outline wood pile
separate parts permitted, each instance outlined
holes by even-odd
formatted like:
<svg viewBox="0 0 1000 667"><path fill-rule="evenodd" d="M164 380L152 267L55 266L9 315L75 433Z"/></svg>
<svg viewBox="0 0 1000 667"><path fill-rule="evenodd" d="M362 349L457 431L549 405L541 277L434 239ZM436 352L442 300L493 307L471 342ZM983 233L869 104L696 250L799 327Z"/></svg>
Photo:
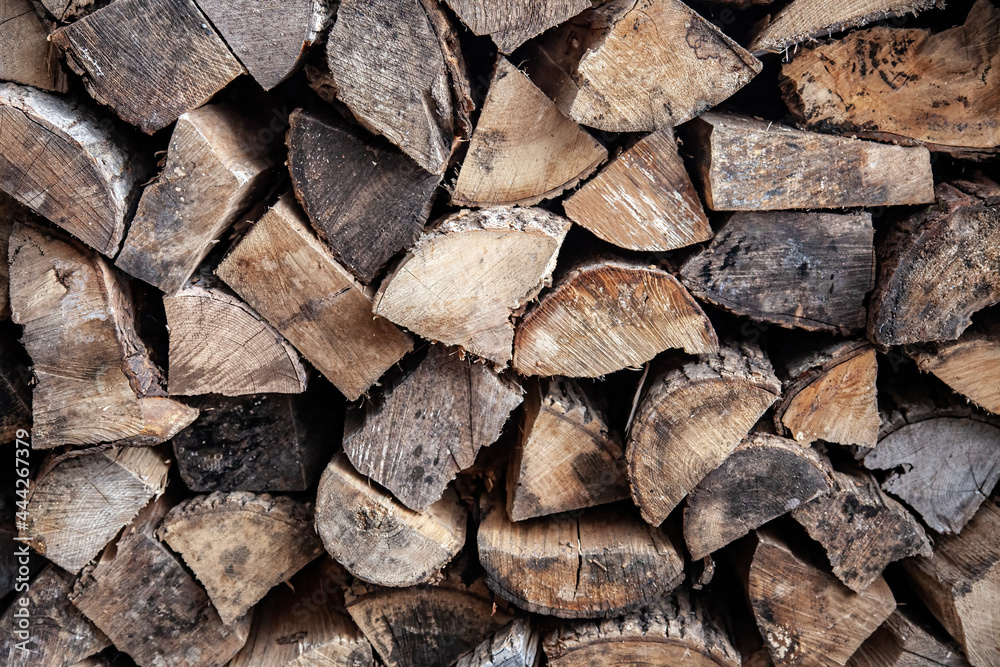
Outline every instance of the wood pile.
<svg viewBox="0 0 1000 667"><path fill-rule="evenodd" d="M767 667L1000 667L1000 4L986 0L675 0L0 0L0 450L0 662L49 667Z"/></svg>

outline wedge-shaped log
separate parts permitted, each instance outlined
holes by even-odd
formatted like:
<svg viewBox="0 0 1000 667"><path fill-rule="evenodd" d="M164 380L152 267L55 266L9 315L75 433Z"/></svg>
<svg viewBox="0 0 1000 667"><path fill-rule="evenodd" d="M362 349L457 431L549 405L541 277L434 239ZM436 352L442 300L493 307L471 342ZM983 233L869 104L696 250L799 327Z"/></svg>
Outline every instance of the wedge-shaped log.
<svg viewBox="0 0 1000 667"><path fill-rule="evenodd" d="M553 98L564 113L576 122L606 131L623 132L651 131L681 124L728 98L761 71L762 63L679 0L616 0L582 13L540 40L531 75L538 86Z"/></svg>
<svg viewBox="0 0 1000 667"><path fill-rule="evenodd" d="M82 77L84 85L95 100L112 108L120 118L149 134L168 126L183 114L204 104L227 84L245 71L193 0L125 0L116 2L52 33L50 40L64 51L68 66Z"/></svg>
<svg viewBox="0 0 1000 667"><path fill-rule="evenodd" d="M919 347L912 346L907 348L907 354L914 360L921 371L932 373L954 390L990 412L1000 415L1000 320L993 319L981 325L975 324L963 333L958 340Z"/></svg>
<svg viewBox="0 0 1000 667"><path fill-rule="evenodd" d="M714 238L708 248L688 261L681 271L682 281L695 296L735 313L782 326L845 333L864 329L867 317L865 298L874 285L875 274L874 233L869 213L838 214L805 212L747 212L734 214Z"/></svg>
<svg viewBox="0 0 1000 667"><path fill-rule="evenodd" d="M701 308L677 279L662 269L627 260L609 259L586 262L568 271L519 324L514 344L514 369L523 374L545 376L596 377L626 368L640 366L665 350L679 347L690 354L712 353L718 349L718 340L712 325Z"/></svg>
<svg viewBox="0 0 1000 667"><path fill-rule="evenodd" d="M710 112L699 117L692 125L696 170L707 206L718 211L739 211L832 208L918 204L933 202L934 194L929 152L924 147L903 147L807 132L756 118L721 112Z"/></svg>
<svg viewBox="0 0 1000 667"><path fill-rule="evenodd" d="M410 339L385 319L372 317L372 302L367 293L310 232L291 198L287 194L255 224L247 235L223 261L216 271L217 275L284 336L350 400L355 400L412 347Z"/></svg>
<svg viewBox="0 0 1000 667"><path fill-rule="evenodd" d="M68 91L68 80L59 60L57 49L47 41L49 28L34 9L30 0L1 0L0 5L0 41L5 45L0 59L0 80L13 82L44 90L63 92Z"/></svg>
<svg viewBox="0 0 1000 667"><path fill-rule="evenodd" d="M345 422L344 451L356 469L388 489L407 508L421 512L440 499L447 486L459 472L472 466L479 451L497 440L509 415L522 401L521 389L514 381L500 377L485 365L461 359L457 350L435 345L415 369L362 405L349 409Z"/></svg>
<svg viewBox="0 0 1000 667"><path fill-rule="evenodd" d="M557 254L570 226L569 221L540 209L502 208L464 211L448 217L433 231L423 235L384 282L374 300L374 312L424 337L450 345L457 345L472 353L504 366L511 360L514 328L510 318L550 282Z"/></svg>
<svg viewBox="0 0 1000 667"><path fill-rule="evenodd" d="M358 474L344 454L337 454L329 464L320 480L316 505L316 528L328 552L352 574L365 580L383 586L404 587L428 582L459 552L465 543L467 512L454 491L446 490L442 498L419 514L401 505L386 492Z"/></svg>
<svg viewBox="0 0 1000 667"><path fill-rule="evenodd" d="M876 632L872 634L851 658L848 663L849 667L970 667L968 662L955 644L941 636L927 624L915 618L906 606L895 610Z"/></svg>
<svg viewBox="0 0 1000 667"><path fill-rule="evenodd" d="M12 281L10 288L13 320L24 327L22 341L34 364L32 447L37 448L110 442L119 444L148 445L167 440L195 419L197 411L166 397L159 384L160 377L134 327L134 307L127 287L104 259L72 242L61 240L34 228L18 224L12 231L10 249Z"/></svg>
<svg viewBox="0 0 1000 667"><path fill-rule="evenodd" d="M830 492L832 485L832 468L819 454L788 439L766 434L756 434L741 443L718 468L709 473L689 494L684 512L684 539L693 560L700 560L775 518Z"/></svg>
<svg viewBox="0 0 1000 667"><path fill-rule="evenodd" d="M780 397L780 385L766 356L757 346L745 343L737 347L727 344L722 346L718 354L708 355L662 373L651 382L639 403L631 429L626 451L632 497L647 522L657 526L705 476L720 465L740 443L760 417Z"/></svg>
<svg viewBox="0 0 1000 667"><path fill-rule="evenodd" d="M148 169L133 138L116 123L102 121L92 109L77 101L13 84L0 84L0 118L6 131L0 136L0 188L15 198L105 255L112 256L118 251L132 205Z"/></svg>
<svg viewBox="0 0 1000 667"><path fill-rule="evenodd" d="M640 251L667 251L709 240L713 234L702 205L681 158L671 129L661 129L643 137L564 202L566 214L573 221L602 239L623 248Z"/></svg>
<svg viewBox="0 0 1000 667"><path fill-rule="evenodd" d="M519 618L469 652L465 654L456 661L455 667L534 667L537 663L540 636L532 627L528 619Z"/></svg>
<svg viewBox="0 0 1000 667"><path fill-rule="evenodd" d="M288 148L288 163L296 196L317 232L335 258L364 284L371 283L379 271L392 257L415 241L427 220L440 177L426 172L408 157L383 140L366 137L340 123L297 109L290 115L290 129L286 137Z"/></svg>
<svg viewBox="0 0 1000 667"><path fill-rule="evenodd" d="M448 4L468 28L477 35L489 35L502 53L509 54L526 41L559 24L591 6L586 0L558 0L534 4L523 4L509 0L447 0Z"/></svg>

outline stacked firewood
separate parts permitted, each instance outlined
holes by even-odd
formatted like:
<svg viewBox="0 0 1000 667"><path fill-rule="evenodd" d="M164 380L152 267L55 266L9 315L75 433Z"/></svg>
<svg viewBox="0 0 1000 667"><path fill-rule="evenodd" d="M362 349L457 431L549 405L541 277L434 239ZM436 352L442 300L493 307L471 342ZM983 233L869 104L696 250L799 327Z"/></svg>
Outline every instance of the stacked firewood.
<svg viewBox="0 0 1000 667"><path fill-rule="evenodd" d="M936 5L930 0L707 0L692 7L678 0L0 0L0 437L9 463L0 467L0 657L6 665L513 667L806 665L1000 667L1000 91L1000 8L991 0Z"/></svg>

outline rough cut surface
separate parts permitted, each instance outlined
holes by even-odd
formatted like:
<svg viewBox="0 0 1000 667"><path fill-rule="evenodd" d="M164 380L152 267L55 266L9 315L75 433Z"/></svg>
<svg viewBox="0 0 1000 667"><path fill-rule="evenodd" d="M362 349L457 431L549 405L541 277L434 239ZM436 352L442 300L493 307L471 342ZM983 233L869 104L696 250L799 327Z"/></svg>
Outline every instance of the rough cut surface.
<svg viewBox="0 0 1000 667"><path fill-rule="evenodd" d="M519 618L505 628L483 642L473 650L465 654L455 663L455 667L534 667L537 662L540 637L526 618Z"/></svg>
<svg viewBox="0 0 1000 667"><path fill-rule="evenodd" d="M932 373L954 390L990 412L1000 415L1000 322L994 320L982 326L973 325L958 340L938 343L923 347L907 347L907 354L914 360L921 371Z"/></svg>
<svg viewBox="0 0 1000 667"><path fill-rule="evenodd" d="M0 0L0 41L4 46L0 54L0 80L13 82L44 90L63 92L68 90L67 78L58 58L58 51L47 41L48 29L33 8L30 0Z"/></svg>
<svg viewBox="0 0 1000 667"><path fill-rule="evenodd" d="M502 53L508 54L529 39L566 20L591 6L589 0L549 0L543 3L526 3L515 0L447 0L448 4L468 28L477 35L489 35Z"/></svg>
<svg viewBox="0 0 1000 667"><path fill-rule="evenodd" d="M943 633L933 627L922 618L917 620L913 612L901 606L866 641L851 658L848 665L852 667L969 667L969 663L962 655L957 645L947 639Z"/></svg>

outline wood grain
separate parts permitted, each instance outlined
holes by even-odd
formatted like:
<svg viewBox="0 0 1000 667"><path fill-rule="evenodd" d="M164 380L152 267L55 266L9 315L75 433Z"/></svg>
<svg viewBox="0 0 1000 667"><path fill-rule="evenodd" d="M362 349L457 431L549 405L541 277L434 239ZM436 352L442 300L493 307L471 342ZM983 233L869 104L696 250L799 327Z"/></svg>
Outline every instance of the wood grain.
<svg viewBox="0 0 1000 667"><path fill-rule="evenodd" d="M69 83L58 57L58 51L47 40L49 29L40 17L29 0L1 0L0 5L0 41L5 45L0 54L0 79L48 91L67 92Z"/></svg>
<svg viewBox="0 0 1000 667"><path fill-rule="evenodd" d="M544 3L526 4L509 0L447 0L448 4L465 25L476 35L489 35L502 53L509 54L523 43L590 7L586 0L553 0Z"/></svg>

